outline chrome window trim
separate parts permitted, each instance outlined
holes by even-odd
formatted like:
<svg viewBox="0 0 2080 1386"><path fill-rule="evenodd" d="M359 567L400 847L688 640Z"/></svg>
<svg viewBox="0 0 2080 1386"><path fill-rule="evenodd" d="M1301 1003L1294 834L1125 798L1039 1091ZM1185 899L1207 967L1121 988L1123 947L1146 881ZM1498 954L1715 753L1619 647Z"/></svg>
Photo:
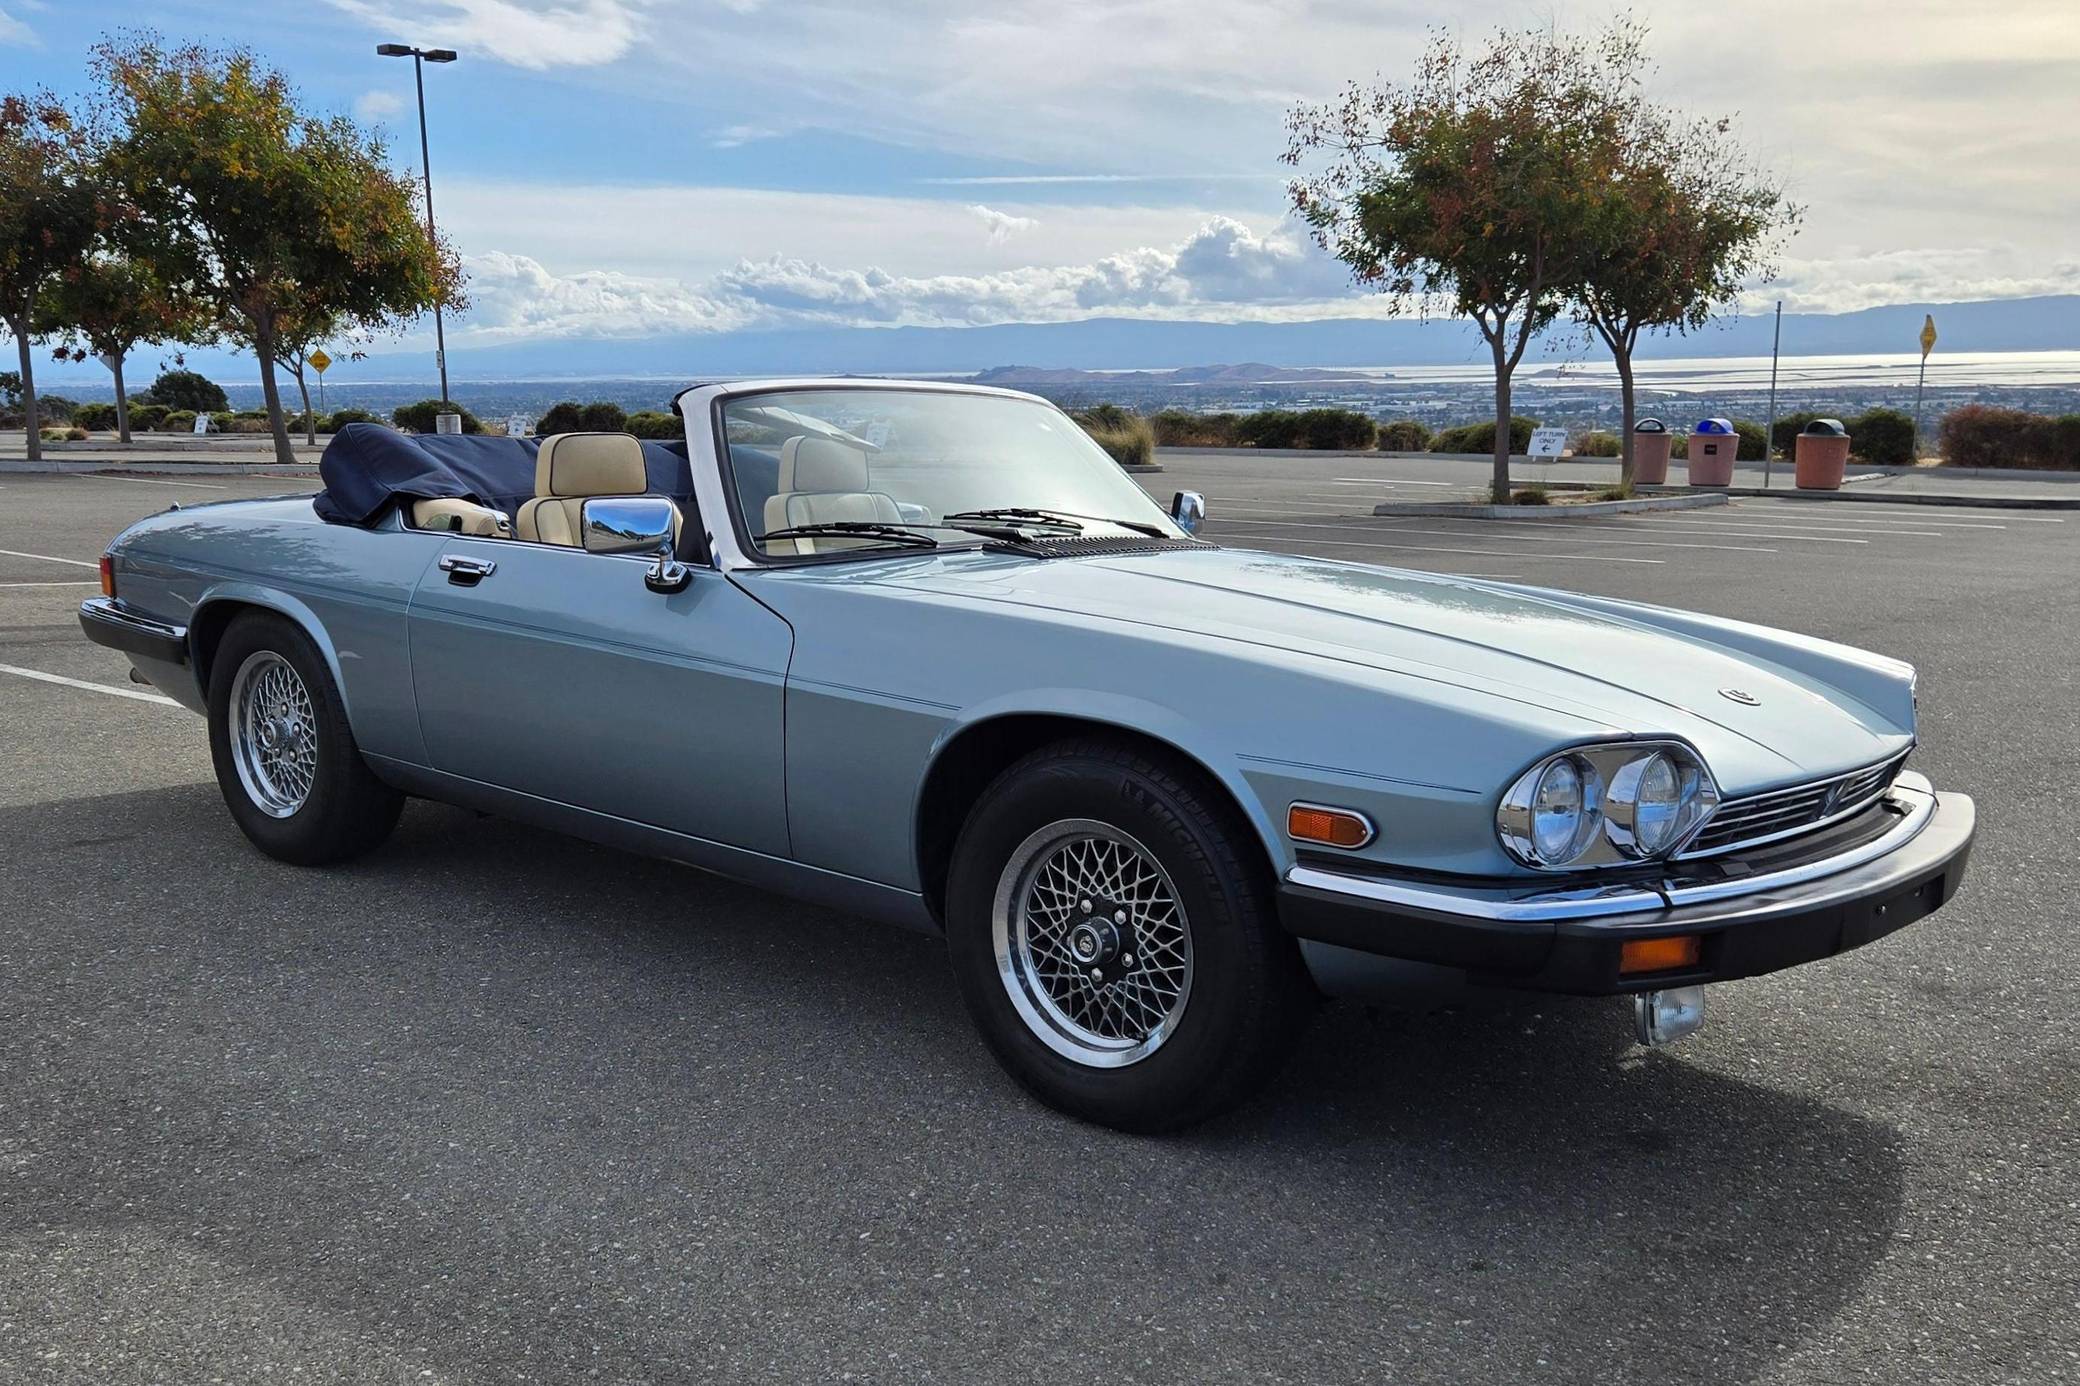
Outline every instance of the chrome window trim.
<svg viewBox="0 0 2080 1386"><path fill-rule="evenodd" d="M1689 837L1692 842L1706 831L1720 814L1729 808L1761 804L1773 799L1806 794L1861 777L1886 767L1893 767L1894 777L1870 793L1828 815L1792 827L1698 851L1679 851L1670 858L1676 861L1702 860L1773 843L1817 830L1854 815L1881 799L1905 772L1899 768L1913 751L1909 748L1894 755L1842 774L1758 794L1722 800Z"/></svg>
<svg viewBox="0 0 2080 1386"><path fill-rule="evenodd" d="M1299 864L1286 872L1286 883L1378 903L1508 923L1536 923L1591 920L1616 915L1645 913L1704 904L1808 884L1871 863L1909 844L1932 819L1937 801L1931 783L1915 773L1904 771L1890 789L1906 813L1885 835L1826 859L1734 880L1651 889L1632 884L1580 888L1497 898L1466 890L1368 878ZM1807 903L1824 904L1831 898L1822 891Z"/></svg>

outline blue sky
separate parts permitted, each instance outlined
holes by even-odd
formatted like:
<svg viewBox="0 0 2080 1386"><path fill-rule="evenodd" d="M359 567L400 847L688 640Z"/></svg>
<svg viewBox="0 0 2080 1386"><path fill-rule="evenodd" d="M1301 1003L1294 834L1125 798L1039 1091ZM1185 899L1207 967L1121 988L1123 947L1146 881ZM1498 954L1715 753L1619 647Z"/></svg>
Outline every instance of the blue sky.
<svg viewBox="0 0 2080 1386"><path fill-rule="evenodd" d="M0 0L0 86L79 87L89 45L103 32L147 26L170 38L245 43L292 76L309 102L383 127L401 167L418 167L410 63L374 56L380 40L450 45L463 60L426 74L440 222L464 254L477 307L451 330L463 344L548 335L629 336L766 327L1037 321L1105 315L1234 319L1307 318L1379 311L1312 248L1284 211L1281 116L1294 101L1328 98L1343 80L1405 71L1440 14L1472 37L1497 24L1597 25L1609 10L1476 2L1445 9L1393 0L810 0L305 0L264 7L215 0ZM2080 290L2080 199L2070 142L2080 122L2080 27L2069 0L2014 0L1972 7L1918 0L1733 0L1707 6L1669 1L1634 7L1654 27L1664 96L1701 113L1737 112L1748 143L1811 210L1778 280L1755 295L1815 310Z"/></svg>

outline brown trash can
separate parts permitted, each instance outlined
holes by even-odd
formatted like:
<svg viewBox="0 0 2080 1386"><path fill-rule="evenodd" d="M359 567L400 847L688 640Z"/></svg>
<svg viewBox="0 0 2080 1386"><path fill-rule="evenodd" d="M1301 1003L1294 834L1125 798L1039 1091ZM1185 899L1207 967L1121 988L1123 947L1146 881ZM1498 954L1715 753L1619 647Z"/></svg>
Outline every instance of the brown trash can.
<svg viewBox="0 0 2080 1386"><path fill-rule="evenodd" d="M1698 422L1686 443L1688 483L1694 487L1726 487L1731 485L1740 440L1730 421L1723 418L1708 418Z"/></svg>
<svg viewBox="0 0 2080 1386"><path fill-rule="evenodd" d="M1795 484L1798 489L1839 490L1843 483L1852 441L1843 424L1837 419L1813 419L1795 439Z"/></svg>
<svg viewBox="0 0 2080 1386"><path fill-rule="evenodd" d="M1667 480L1674 435L1661 420L1649 417L1638 421L1633 430L1634 480L1638 485L1665 485Z"/></svg>

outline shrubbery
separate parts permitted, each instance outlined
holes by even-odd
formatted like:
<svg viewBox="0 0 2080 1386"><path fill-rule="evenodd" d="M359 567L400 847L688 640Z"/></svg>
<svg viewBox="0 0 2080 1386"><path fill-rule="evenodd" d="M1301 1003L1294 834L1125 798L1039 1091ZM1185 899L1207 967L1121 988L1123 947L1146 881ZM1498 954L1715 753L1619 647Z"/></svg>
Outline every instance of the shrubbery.
<svg viewBox="0 0 2080 1386"><path fill-rule="evenodd" d="M1385 451L1421 452L1430 450L1433 435L1428 427L1416 420L1404 419L1390 422L1379 427L1377 447Z"/></svg>
<svg viewBox="0 0 2080 1386"><path fill-rule="evenodd" d="M92 402L80 405L74 410L72 421L75 426L91 431L113 431L117 426L117 410L113 402Z"/></svg>
<svg viewBox="0 0 2080 1386"><path fill-rule="evenodd" d="M2080 414L2049 416L2008 408L1973 404L1962 406L1945 414L1939 426L1944 466L2080 469Z"/></svg>
<svg viewBox="0 0 2080 1386"><path fill-rule="evenodd" d="M1575 457L1615 458L1622 456L1621 440L1616 433L1605 430L1590 430L1576 435L1570 442L1570 450Z"/></svg>
<svg viewBox="0 0 2080 1386"><path fill-rule="evenodd" d="M193 371L176 369L163 371L148 389L137 397L141 403L162 405L170 410L185 410L192 413L229 411L229 400L223 389L213 381Z"/></svg>
<svg viewBox="0 0 2080 1386"><path fill-rule="evenodd" d="M1234 427L1239 445L1262 448L1336 450L1372 449L1377 439L1377 423L1369 416L1356 411L1332 408L1320 408L1301 411L1265 410L1239 416Z"/></svg>
<svg viewBox="0 0 2080 1386"><path fill-rule="evenodd" d="M626 431L639 438L669 441L684 437L684 430L679 418L671 413L645 410L629 415L625 425Z"/></svg>
<svg viewBox="0 0 2080 1386"><path fill-rule="evenodd" d="M436 415L445 412L459 413L462 421L462 431L466 434L481 434L485 431L481 423L471 412L459 405L445 404L437 399L429 399L393 409L392 420L400 428L420 433L437 433Z"/></svg>
<svg viewBox="0 0 2080 1386"><path fill-rule="evenodd" d="M1873 408L1852 420L1844 421L1852 437L1851 453L1869 464L1912 466L1915 462L1914 420L1911 415L1897 409Z"/></svg>
<svg viewBox="0 0 2080 1386"><path fill-rule="evenodd" d="M1155 434L1148 420L1112 405L1101 405L1089 410L1080 411L1072 416L1099 446L1121 465L1150 465L1154 461Z"/></svg>
<svg viewBox="0 0 2080 1386"><path fill-rule="evenodd" d="M130 406L130 419L133 432L140 431L150 431L158 429L170 411L167 406L147 402L141 403L133 401Z"/></svg>
<svg viewBox="0 0 2080 1386"><path fill-rule="evenodd" d="M536 425L536 433L541 436L572 432L626 432L627 415L620 406L608 401L597 401L585 404L565 400L553 406L541 416Z"/></svg>
<svg viewBox="0 0 2080 1386"><path fill-rule="evenodd" d="M1430 451L1438 453L1493 454L1497 426L1492 420L1442 430L1433 436ZM1513 415L1510 423L1509 448L1514 455L1528 452L1532 432L1537 425L1537 419Z"/></svg>
<svg viewBox="0 0 2080 1386"><path fill-rule="evenodd" d="M191 433L197 416L196 411L184 409L174 409L164 413L156 427L158 431L165 432Z"/></svg>
<svg viewBox="0 0 2080 1386"><path fill-rule="evenodd" d="M1159 411L1149 419L1157 445L1167 447L1237 447L1237 427L1240 416L1231 412L1200 414L1175 408Z"/></svg>
<svg viewBox="0 0 2080 1386"><path fill-rule="evenodd" d="M337 433L348 424L357 422L368 423L380 422L376 416L368 411L346 407L320 419L319 424L320 431L328 433Z"/></svg>

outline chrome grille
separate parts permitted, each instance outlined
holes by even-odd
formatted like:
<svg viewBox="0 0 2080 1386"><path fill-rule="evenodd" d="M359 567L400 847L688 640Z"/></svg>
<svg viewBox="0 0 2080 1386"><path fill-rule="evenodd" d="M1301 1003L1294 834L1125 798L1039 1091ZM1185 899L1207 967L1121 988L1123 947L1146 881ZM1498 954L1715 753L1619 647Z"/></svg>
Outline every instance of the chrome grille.
<svg viewBox="0 0 2080 1386"><path fill-rule="evenodd" d="M1874 801L1891 783L1907 757L1905 752L1878 764L1803 785L1723 801L1703 829L1679 857L1688 858L1718 854L1791 836L1850 814Z"/></svg>

